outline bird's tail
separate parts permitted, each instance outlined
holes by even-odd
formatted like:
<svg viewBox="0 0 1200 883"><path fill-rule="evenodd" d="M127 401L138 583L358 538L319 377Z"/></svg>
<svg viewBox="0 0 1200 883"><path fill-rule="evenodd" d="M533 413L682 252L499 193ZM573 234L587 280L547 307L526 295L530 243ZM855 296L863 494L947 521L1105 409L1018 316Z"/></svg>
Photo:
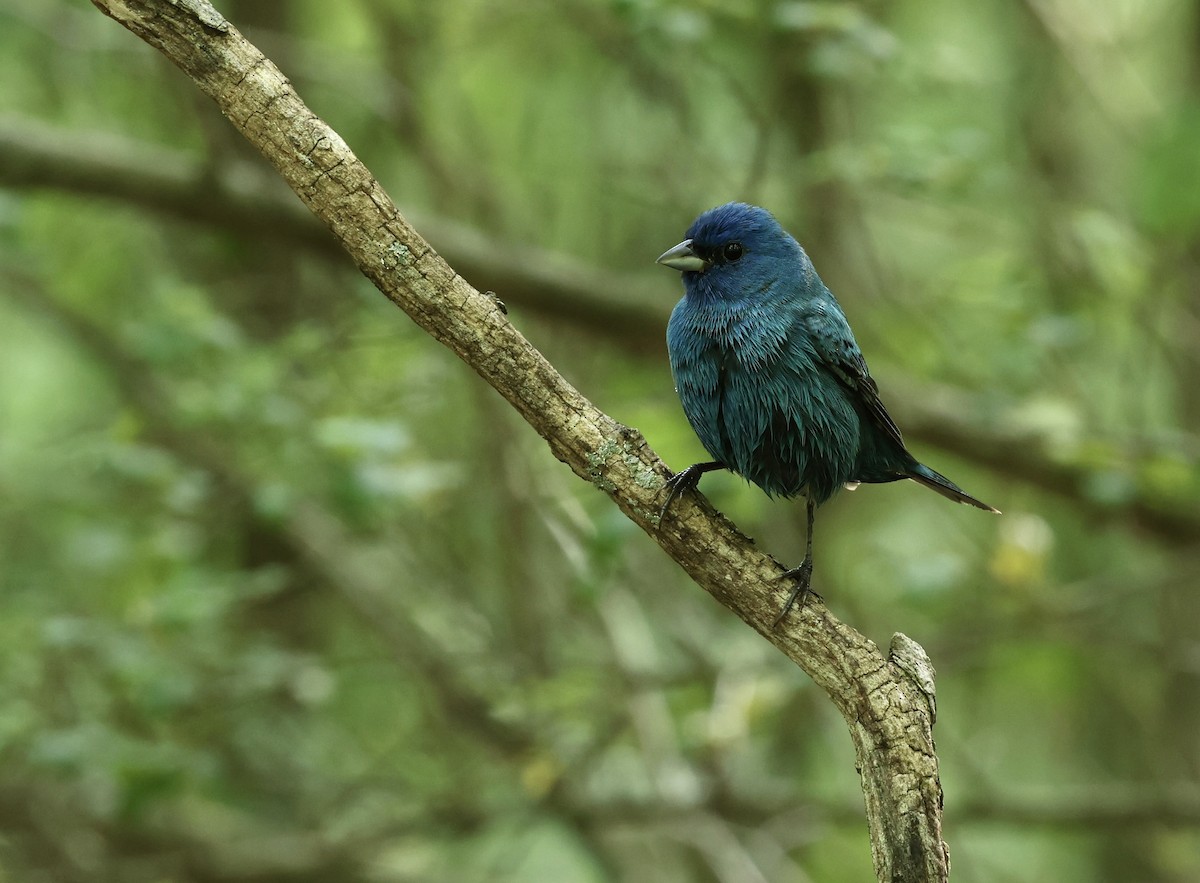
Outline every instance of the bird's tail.
<svg viewBox="0 0 1200 883"><path fill-rule="evenodd" d="M916 463L908 473L907 477L947 498L960 503L964 503L997 514L1001 514L999 510L971 496L945 477L920 463Z"/></svg>

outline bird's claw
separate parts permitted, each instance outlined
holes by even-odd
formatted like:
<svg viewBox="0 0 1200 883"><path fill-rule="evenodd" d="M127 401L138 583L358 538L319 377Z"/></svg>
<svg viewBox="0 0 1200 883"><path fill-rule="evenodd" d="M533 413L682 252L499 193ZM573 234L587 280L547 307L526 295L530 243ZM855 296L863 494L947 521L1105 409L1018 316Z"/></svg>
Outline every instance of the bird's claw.
<svg viewBox="0 0 1200 883"><path fill-rule="evenodd" d="M668 496L660 510L659 516L660 520L664 517L673 501L684 492L695 489L698 485L700 478L704 471L697 464L686 468L675 474L665 481L665 486L668 490Z"/></svg>
<svg viewBox="0 0 1200 883"><path fill-rule="evenodd" d="M814 594L811 590L811 579L813 567L811 559L807 557L798 567L790 569L780 575L780 579L791 578L796 581L793 590L784 606L773 622L772 629L777 628L797 602L802 610L809 596Z"/></svg>

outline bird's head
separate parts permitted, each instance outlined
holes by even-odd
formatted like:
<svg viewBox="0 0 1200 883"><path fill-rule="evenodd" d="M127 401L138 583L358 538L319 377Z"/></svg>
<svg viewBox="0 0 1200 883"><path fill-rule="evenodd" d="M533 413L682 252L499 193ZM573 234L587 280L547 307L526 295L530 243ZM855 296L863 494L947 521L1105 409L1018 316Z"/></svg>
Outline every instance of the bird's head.
<svg viewBox="0 0 1200 883"><path fill-rule="evenodd" d="M774 282L789 275L806 276L811 265L800 246L766 209L742 203L729 203L710 210L699 216L687 231L685 240L661 255L656 263L681 271L688 295L712 296L725 300L754 299L757 294L767 292Z"/></svg>

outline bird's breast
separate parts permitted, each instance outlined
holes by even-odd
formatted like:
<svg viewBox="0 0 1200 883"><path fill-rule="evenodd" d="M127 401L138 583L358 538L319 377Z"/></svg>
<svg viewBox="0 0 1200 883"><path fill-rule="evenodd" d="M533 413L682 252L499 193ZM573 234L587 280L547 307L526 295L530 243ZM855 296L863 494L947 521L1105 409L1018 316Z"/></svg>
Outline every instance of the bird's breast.
<svg viewBox="0 0 1200 883"><path fill-rule="evenodd" d="M831 496L843 483L850 480L859 442L859 424L855 411L835 378L821 367L800 323L784 323L751 310L710 312L677 310L668 328L668 342L675 382L686 415L708 453L770 494L787 497L807 493L819 502Z"/></svg>

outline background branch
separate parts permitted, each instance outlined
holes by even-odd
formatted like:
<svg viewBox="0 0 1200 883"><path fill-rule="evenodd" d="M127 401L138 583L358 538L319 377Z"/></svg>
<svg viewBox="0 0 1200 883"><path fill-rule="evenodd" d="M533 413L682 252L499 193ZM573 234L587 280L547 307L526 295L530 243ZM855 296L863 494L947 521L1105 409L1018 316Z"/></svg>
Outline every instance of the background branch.
<svg viewBox="0 0 1200 883"><path fill-rule="evenodd" d="M0 185L16 189L50 189L68 193L89 194L146 207L186 221L206 223L237 234L281 239L337 260L345 254L340 244L278 181L256 166L207 168L189 153L106 133L82 134L24 119L0 118ZM1158 489L1140 489L1134 477L1128 490L1116 499L1100 499L1093 490L1101 473L1128 474L1147 456L1146 445L1108 444L1104 464L1079 464L1055 455L1045 432L1013 425L1006 406L985 412L966 391L900 380L892 370L887 383L890 401L908 437L947 450L964 460L1068 500L1098 523L1120 522L1172 545L1192 545L1200 534L1200 513L1189 500ZM495 291L506 303L601 335L627 351L665 359L663 330L669 311L660 288L641 274L598 270L566 255L512 243L499 243L475 228L427 213L408 213L407 217L468 282ZM1194 461L1200 441L1184 437L1151 452Z"/></svg>
<svg viewBox="0 0 1200 883"><path fill-rule="evenodd" d="M276 178L236 157L220 168L208 167L186 152L107 133L82 134L28 120L0 119L0 186L25 189L48 189L99 196L146 207L183 220L214 225L234 233L281 240L343 260L343 248ZM666 353L662 330L668 313L654 303L661 290L643 276L593 270L570 258L530 246L499 242L468 226L426 213L407 213L409 218L467 281L502 293L505 300L544 315L605 333L634 351Z"/></svg>

